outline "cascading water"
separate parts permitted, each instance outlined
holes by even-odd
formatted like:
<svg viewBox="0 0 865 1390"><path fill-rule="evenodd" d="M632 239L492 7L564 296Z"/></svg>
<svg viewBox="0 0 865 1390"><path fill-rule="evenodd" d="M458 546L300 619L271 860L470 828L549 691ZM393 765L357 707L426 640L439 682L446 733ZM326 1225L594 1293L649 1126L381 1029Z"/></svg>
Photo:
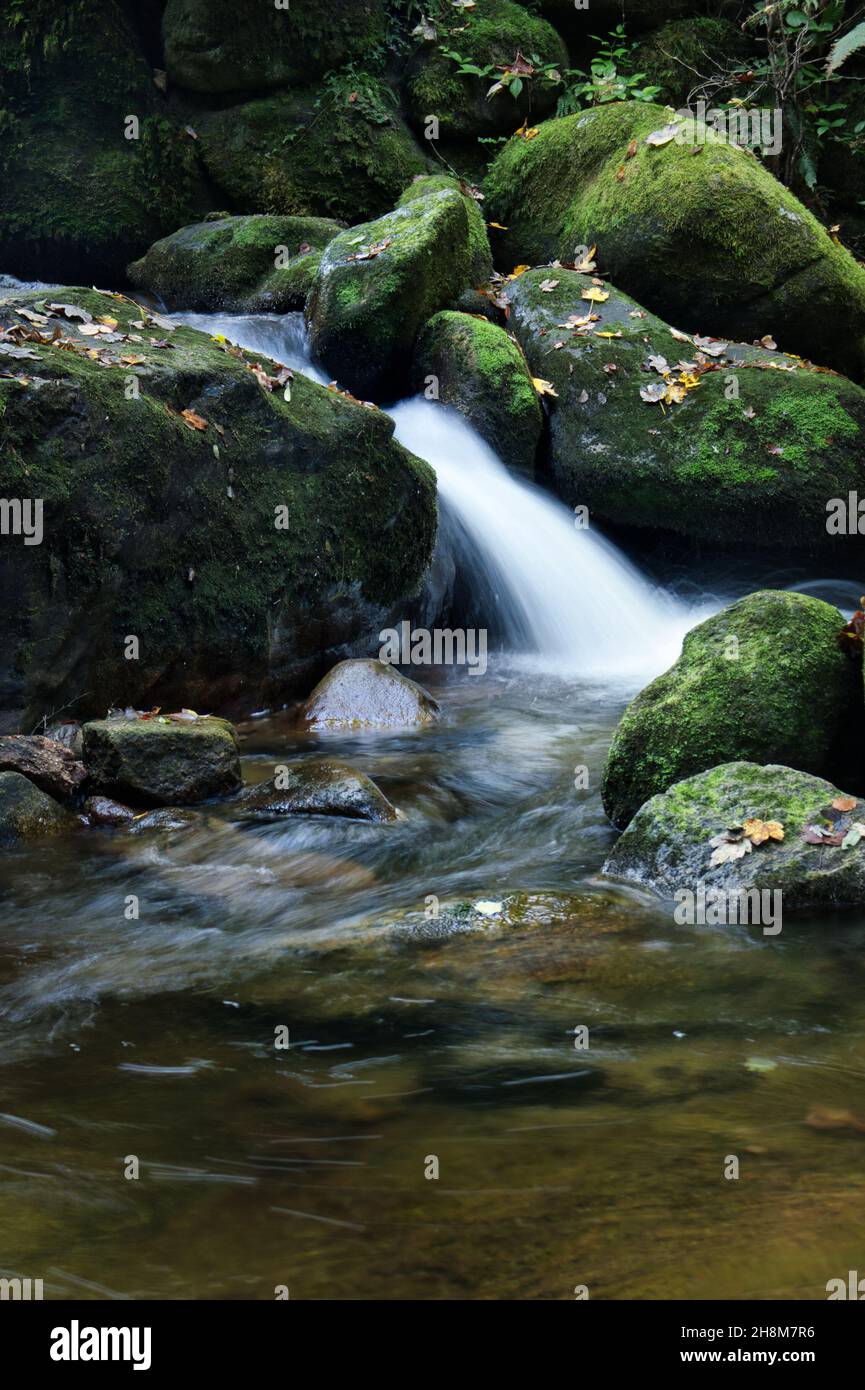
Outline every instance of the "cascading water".
<svg viewBox="0 0 865 1390"><path fill-rule="evenodd" d="M431 464L436 472L443 515L453 537L467 589L486 594L496 611L481 615L482 622L500 634L510 654L531 654L533 668L590 678L629 679L655 674L676 660L684 632L703 616L654 587L614 546L589 526L578 530L567 508L534 486L511 475L484 441L456 411L419 397L399 403L388 412L395 423L397 440ZM202 331L219 333L251 351L259 351L319 381L327 380L310 360L302 315L248 315L177 314L174 318Z"/></svg>

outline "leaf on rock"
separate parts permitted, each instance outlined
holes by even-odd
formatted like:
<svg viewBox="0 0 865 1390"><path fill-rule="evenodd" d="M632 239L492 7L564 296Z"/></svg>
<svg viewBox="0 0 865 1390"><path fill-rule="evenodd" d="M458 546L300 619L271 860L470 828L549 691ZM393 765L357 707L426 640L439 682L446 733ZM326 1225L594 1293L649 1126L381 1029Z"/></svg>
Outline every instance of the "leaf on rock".
<svg viewBox="0 0 865 1390"><path fill-rule="evenodd" d="M648 358L648 363L658 374L663 374L669 371L669 366L666 358L660 355L653 355Z"/></svg>
<svg viewBox="0 0 865 1390"><path fill-rule="evenodd" d="M680 128L679 123L671 123L651 133L646 137L645 142L648 146L660 147L670 143L676 136Z"/></svg>
<svg viewBox="0 0 865 1390"><path fill-rule="evenodd" d="M559 280L553 279L546 279L540 283L539 289L544 292L551 292L560 284Z"/></svg>
<svg viewBox="0 0 865 1390"><path fill-rule="evenodd" d="M745 821L743 827L745 834L756 846L770 840L784 840L784 829L782 823L775 821L765 822L757 817Z"/></svg>
<svg viewBox="0 0 865 1390"><path fill-rule="evenodd" d="M190 429L198 431L205 431L208 427L208 422L190 409L186 409L180 412L181 417Z"/></svg>
<svg viewBox="0 0 865 1390"><path fill-rule="evenodd" d="M46 306L49 312L71 320L77 320L83 323L89 323L92 319L92 315L86 310L74 305L63 303L48 303Z"/></svg>
<svg viewBox="0 0 865 1390"><path fill-rule="evenodd" d="M710 864L716 867L726 863L735 861L752 852L753 845L750 839L746 838L732 841L725 839L714 849L710 859Z"/></svg>
<svg viewBox="0 0 865 1390"><path fill-rule="evenodd" d="M639 393L642 400L649 403L657 403L664 399L666 392L666 385L663 381L639 387Z"/></svg>
<svg viewBox="0 0 865 1390"><path fill-rule="evenodd" d="M863 639L865 639L865 596L861 596L859 602L859 608L853 615L851 619L838 633L837 638L840 646L851 656L861 656L863 652Z"/></svg>
<svg viewBox="0 0 865 1390"><path fill-rule="evenodd" d="M842 847L846 849L854 847L865 837L865 826L860 821L853 824L847 832L842 841Z"/></svg>
<svg viewBox="0 0 865 1390"><path fill-rule="evenodd" d="M592 302L601 303L609 299L609 292L603 290L597 287L592 287L582 292L581 298Z"/></svg>
<svg viewBox="0 0 865 1390"><path fill-rule="evenodd" d="M532 383L537 393L542 396L547 395L557 397L558 393L554 388L553 384L545 379L538 377L532 377Z"/></svg>
<svg viewBox="0 0 865 1390"><path fill-rule="evenodd" d="M728 343L705 337L694 335L692 343L706 355L712 357L717 357L722 355L728 348Z"/></svg>
<svg viewBox="0 0 865 1390"><path fill-rule="evenodd" d="M859 804L857 799L852 797L842 795L833 799L831 805L832 809L845 813L854 810Z"/></svg>
<svg viewBox="0 0 865 1390"><path fill-rule="evenodd" d="M625 156L626 159L631 159L636 155L638 147L638 142L636 138L633 138L628 145Z"/></svg>
<svg viewBox="0 0 865 1390"><path fill-rule="evenodd" d="M594 244L579 263L575 263L574 270L579 273L589 274L596 269L596 263L594 258L598 249Z"/></svg>

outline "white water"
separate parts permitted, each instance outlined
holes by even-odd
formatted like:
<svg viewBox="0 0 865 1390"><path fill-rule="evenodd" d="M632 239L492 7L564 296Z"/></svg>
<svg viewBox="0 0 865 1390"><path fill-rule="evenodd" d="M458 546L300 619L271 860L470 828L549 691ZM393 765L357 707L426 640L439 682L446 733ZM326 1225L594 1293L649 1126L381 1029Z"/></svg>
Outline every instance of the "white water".
<svg viewBox="0 0 865 1390"><path fill-rule="evenodd" d="M668 667L677 658L685 632L710 611L690 608L655 587L615 547L591 526L579 530L565 505L525 481L516 479L458 412L420 397L399 403L387 412L395 422L396 438L413 453L427 460L436 472L442 510L457 539L460 561L469 592L484 592L496 611L479 615L478 624L502 634L507 649L516 656L531 655L533 668L597 679L649 677ZM220 333L249 350L262 352L320 382L328 380L310 361L301 315L224 315L175 313L174 319L211 334Z"/></svg>

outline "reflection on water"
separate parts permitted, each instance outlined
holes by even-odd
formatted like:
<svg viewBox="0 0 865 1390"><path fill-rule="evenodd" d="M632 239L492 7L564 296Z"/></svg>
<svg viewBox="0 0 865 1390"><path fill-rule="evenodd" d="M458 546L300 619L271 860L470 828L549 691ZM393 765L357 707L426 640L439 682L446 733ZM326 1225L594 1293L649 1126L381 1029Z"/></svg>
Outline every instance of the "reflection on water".
<svg viewBox="0 0 865 1390"><path fill-rule="evenodd" d="M281 718L253 722L244 733L245 777L255 781L288 756L343 756L376 779L404 816L391 826L311 819L242 829L215 805L191 828L174 832L101 832L4 857L0 885L0 1180L4 1189L1 1273L45 1278L46 1297L270 1298L281 1283L297 1298L570 1298L581 1283L596 1297L825 1297L826 1280L862 1266L862 1135L865 1016L861 987L865 915L785 921L780 938L743 928L677 927L667 906L605 883L597 875L612 839L595 789L622 696L493 669L483 678L455 680L437 690L449 716L441 725L406 734L298 737ZM590 791L574 791L575 765L588 766ZM805 1121L814 1110L838 1112L825 1129ZM724 1180L725 1158L739 1156L741 1179ZM589 1027L589 1050L574 1048L577 1026ZM124 1178L130 1155L140 1159L140 1178ZM279 1028L289 1028L290 1048L275 1048ZM139 900L138 920L124 915L131 894ZM433 1154L439 1159L439 1179L424 1178ZM424 914L439 899L438 924Z"/></svg>

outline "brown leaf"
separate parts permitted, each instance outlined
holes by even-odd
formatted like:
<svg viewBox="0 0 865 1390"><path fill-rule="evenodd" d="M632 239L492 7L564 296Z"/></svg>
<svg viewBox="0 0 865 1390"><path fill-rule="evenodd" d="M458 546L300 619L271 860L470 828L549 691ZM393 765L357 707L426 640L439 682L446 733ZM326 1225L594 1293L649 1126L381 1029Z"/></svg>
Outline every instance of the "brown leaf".
<svg viewBox="0 0 865 1390"><path fill-rule="evenodd" d="M198 431L202 431L208 429L208 422L194 412L190 409L186 409L179 413L181 417L190 429Z"/></svg>

